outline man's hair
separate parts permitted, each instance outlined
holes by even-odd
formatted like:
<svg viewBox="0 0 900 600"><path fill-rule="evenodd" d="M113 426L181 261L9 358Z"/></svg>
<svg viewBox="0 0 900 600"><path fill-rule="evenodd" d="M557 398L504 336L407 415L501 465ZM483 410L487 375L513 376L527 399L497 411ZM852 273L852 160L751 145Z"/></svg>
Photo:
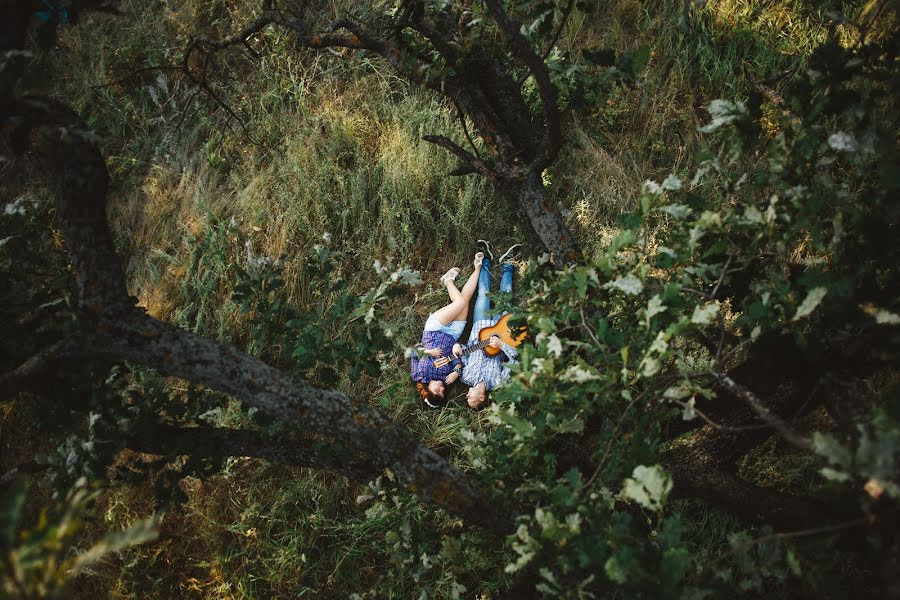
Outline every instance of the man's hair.
<svg viewBox="0 0 900 600"><path fill-rule="evenodd" d="M470 404L469 406L472 410L479 411L483 409L488 406L491 400L491 393L489 390L485 389L483 393L484 397L477 407L472 407Z"/></svg>
<svg viewBox="0 0 900 600"><path fill-rule="evenodd" d="M427 385L418 381L415 386L425 408L437 408L443 405L444 400L429 390Z"/></svg>

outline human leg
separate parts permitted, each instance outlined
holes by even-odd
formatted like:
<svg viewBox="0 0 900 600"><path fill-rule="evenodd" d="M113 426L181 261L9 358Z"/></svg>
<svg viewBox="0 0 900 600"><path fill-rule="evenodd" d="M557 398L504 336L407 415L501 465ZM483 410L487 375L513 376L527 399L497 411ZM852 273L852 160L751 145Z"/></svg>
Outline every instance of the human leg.
<svg viewBox="0 0 900 600"><path fill-rule="evenodd" d="M474 269L472 273L464 285L460 293L465 303L460 307L454 319L460 321L466 321L468 316L469 303L476 290L482 273L486 273L486 269L482 267L485 261L484 252L478 252L475 256L475 260L473 261Z"/></svg>
<svg viewBox="0 0 900 600"><path fill-rule="evenodd" d="M474 307L473 318L473 322L484 319L490 307L490 302L488 296L490 289L490 276L489 272L490 266L490 260L486 257L482 262L482 267L478 282L477 295Z"/></svg>
<svg viewBox="0 0 900 600"><path fill-rule="evenodd" d="M448 293L451 299L451 303L434 312L433 315L445 326L449 325L454 321L465 321L468 313L469 302L475 290L481 268L481 261L479 261L472 274L464 285L461 291L457 289L451 278L445 281Z"/></svg>
<svg viewBox="0 0 900 600"><path fill-rule="evenodd" d="M505 293L512 293L513 265L509 263L503 263L501 267L502 271L500 285L500 292Z"/></svg>

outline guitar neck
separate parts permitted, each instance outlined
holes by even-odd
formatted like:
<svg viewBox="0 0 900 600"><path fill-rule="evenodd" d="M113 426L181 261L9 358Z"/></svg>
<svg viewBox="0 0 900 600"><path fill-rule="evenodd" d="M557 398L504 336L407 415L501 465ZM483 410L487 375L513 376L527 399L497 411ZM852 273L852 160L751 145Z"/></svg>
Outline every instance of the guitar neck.
<svg viewBox="0 0 900 600"><path fill-rule="evenodd" d="M473 346L468 347L461 353L460 358L467 355L472 353L483 349L489 345L489 339L484 340L478 343Z"/></svg>

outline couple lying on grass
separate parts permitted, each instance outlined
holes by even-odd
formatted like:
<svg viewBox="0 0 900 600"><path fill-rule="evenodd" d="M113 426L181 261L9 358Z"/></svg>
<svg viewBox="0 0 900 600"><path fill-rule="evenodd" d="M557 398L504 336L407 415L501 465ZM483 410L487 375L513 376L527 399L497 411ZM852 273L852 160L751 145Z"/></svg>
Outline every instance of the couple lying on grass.
<svg viewBox="0 0 900 600"><path fill-rule="evenodd" d="M498 386L510 376L507 361L515 362L517 354L514 348L506 344L497 335L491 336L490 345L502 351L492 358L481 351L473 352L439 367L434 364L435 359L444 356L459 357L466 348L479 343L479 332L485 327L493 326L503 315L488 317L490 302L487 295L490 289L490 269L492 256L486 258L484 252L478 252L474 259L474 270L460 291L454 282L460 271L456 266L439 279L446 288L451 302L428 316L417 352L411 359L411 377L425 406L438 409L446 403L446 387L458 379L468 386L467 403L471 408L480 409L487 403L488 392ZM507 262L519 244L515 244L499 260L502 272L500 286L500 292L512 293L513 265ZM465 328L471 298L478 288L473 311L473 324L468 343L464 346L456 342ZM486 248L487 254L491 255L489 243L479 240Z"/></svg>

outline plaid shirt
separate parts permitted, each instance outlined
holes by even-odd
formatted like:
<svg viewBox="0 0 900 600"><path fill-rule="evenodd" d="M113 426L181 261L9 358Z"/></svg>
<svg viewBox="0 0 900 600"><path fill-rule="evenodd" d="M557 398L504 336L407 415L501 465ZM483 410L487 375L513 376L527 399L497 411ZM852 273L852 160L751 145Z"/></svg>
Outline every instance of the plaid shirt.
<svg viewBox="0 0 900 600"><path fill-rule="evenodd" d="M419 382L427 384L432 380L439 380L444 381L453 370L452 363L439 368L434 366L435 358L427 355L420 358L414 354L411 359L411 379L415 382ZM452 348L456 340L449 334L439 331L428 331L423 333L420 346L426 349L441 348L444 357L452 357Z"/></svg>
<svg viewBox="0 0 900 600"><path fill-rule="evenodd" d="M465 384L471 387L484 380L486 390L493 390L510 377L509 365L516 363L517 351L512 347L504 343L501 352L509 358L509 362L504 362L501 354L491 357L487 356L482 350L462 357L463 368L461 379ZM469 346L478 341L478 335L482 328L492 326L499 320L500 316L491 319L479 320L474 323L470 337Z"/></svg>

